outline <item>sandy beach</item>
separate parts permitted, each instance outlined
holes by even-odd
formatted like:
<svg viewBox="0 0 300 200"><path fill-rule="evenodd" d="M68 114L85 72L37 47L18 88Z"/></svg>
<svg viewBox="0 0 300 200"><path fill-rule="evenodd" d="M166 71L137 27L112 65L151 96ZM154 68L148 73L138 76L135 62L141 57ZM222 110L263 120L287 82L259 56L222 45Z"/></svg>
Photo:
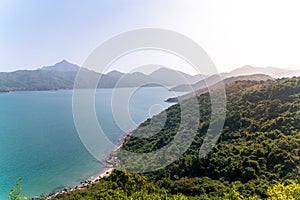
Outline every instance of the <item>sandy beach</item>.
<svg viewBox="0 0 300 200"><path fill-rule="evenodd" d="M46 196L43 197L47 199L47 200L55 197L60 194L63 194L77 190L81 190L87 188L87 187L95 184L99 182L101 179L106 177L110 175L114 170L114 168L106 168L100 173L95 176L93 176L90 178L82 182L78 185L72 188L66 188L60 191L55 192L50 194Z"/></svg>

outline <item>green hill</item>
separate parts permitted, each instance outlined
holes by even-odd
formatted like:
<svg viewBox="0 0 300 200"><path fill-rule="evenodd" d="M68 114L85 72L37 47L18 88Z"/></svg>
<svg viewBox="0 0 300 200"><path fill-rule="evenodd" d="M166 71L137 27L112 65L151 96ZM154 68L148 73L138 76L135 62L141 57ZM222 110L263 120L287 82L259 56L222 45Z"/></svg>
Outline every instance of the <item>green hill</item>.
<svg viewBox="0 0 300 200"><path fill-rule="evenodd" d="M188 150L173 163L162 169L144 174L134 174L123 171L115 171L112 175L87 189L58 196L54 199L192 199L287 199L300 199L300 193L300 77L265 81L239 81L226 85L227 101L227 113L224 127L221 135L216 145L208 155L200 159L198 153L209 124L211 112L210 107L210 97L208 93L203 94L198 97L201 116L197 134ZM150 119L141 124L133 133L122 148L134 152L150 152L161 148L171 142L178 129L180 121L180 108L177 103L166 110L167 118L163 128L158 133L155 124L159 125L160 121L164 116L160 114L154 117L154 125L146 127L150 123ZM148 134L152 136L148 138L135 137L142 134ZM135 167L134 161L138 164L139 160L134 160L132 166L125 166L129 169ZM190 109L187 114L193 116L194 109ZM126 160L124 157L120 156L121 165ZM188 105L191 100L187 99L183 103ZM186 126L186 132L191 127ZM156 164L149 162L149 166Z"/></svg>

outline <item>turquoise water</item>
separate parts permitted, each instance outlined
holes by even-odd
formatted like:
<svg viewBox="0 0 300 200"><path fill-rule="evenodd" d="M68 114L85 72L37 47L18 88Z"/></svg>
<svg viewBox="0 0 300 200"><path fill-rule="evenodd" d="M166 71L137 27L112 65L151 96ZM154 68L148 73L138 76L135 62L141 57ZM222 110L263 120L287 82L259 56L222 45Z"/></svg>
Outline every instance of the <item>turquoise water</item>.
<svg viewBox="0 0 300 200"><path fill-rule="evenodd" d="M92 176L98 173L103 169L103 165L96 161L87 151L82 144L76 131L73 120L72 109L72 90L62 90L60 91L37 91L5 93L0 94L0 199L7 199L8 194L11 187L16 182L19 177L22 177L23 194L33 197L43 194L47 194L60 189L77 185L79 182ZM155 104L160 104L163 109L171 105L163 101L173 95L164 88L142 88L136 91L130 100L129 106L130 114L136 123L140 123L149 117L149 108ZM96 93L96 107L98 119L103 129L112 142L116 142L119 136L123 134L114 121L111 109L111 99L112 89L99 89ZM126 127L130 130L136 127Z"/></svg>

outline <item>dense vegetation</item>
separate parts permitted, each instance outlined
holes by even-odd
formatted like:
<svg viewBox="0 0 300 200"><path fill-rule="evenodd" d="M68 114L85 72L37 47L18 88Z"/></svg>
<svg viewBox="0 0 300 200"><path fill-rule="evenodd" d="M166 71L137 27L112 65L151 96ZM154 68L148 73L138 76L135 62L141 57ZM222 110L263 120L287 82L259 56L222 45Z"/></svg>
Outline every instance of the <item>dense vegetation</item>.
<svg viewBox="0 0 300 200"><path fill-rule="evenodd" d="M147 174L134 174L123 171L116 171L110 176L100 181L100 183L82 191L77 191L64 195L59 195L56 199L184 199L300 199L300 116L300 77L287 79L280 79L273 81L237 81L226 86L227 100L227 114L223 130L217 144L209 154L203 158L199 158L199 150L208 127L210 116L210 94L203 94L198 98L201 116L197 134L192 144L185 153L173 163L162 169ZM158 133L153 125L146 129L144 127L150 123L150 118L134 131L132 136L122 148L134 152L150 152L166 145L173 139L177 131L180 120L180 108L178 104L167 109L167 120L164 126ZM153 136L148 138L134 137L145 133ZM158 115L154 117L158 123L162 115ZM183 103L188 105L190 100L186 99ZM188 112L195 112L193 108ZM190 127L185 127L187 132Z"/></svg>
<svg viewBox="0 0 300 200"><path fill-rule="evenodd" d="M61 194L52 199L57 200L76 200L85 199L89 200L100 199L110 200L117 199L130 199L134 200L138 199L149 200L182 200L209 199L213 199L209 194L201 195L184 195L180 193L172 194L166 188L161 188L150 181L146 181L147 177L142 175L119 171L117 171L107 178L103 179L99 184L91 186L87 189L65 194ZM278 183L266 188L267 199L270 200L287 200L285 199L294 200L299 199L300 195L300 185L295 183L285 185ZM239 192L236 186L232 185L227 187L226 192L221 194L217 199L232 200L237 200L248 199L255 200L262 199L258 196L253 196L249 198ZM219 189L213 187L217 185L208 185L212 183L204 181L198 185L188 185L189 187L200 191L204 188L214 190ZM184 179L180 187L186 186Z"/></svg>

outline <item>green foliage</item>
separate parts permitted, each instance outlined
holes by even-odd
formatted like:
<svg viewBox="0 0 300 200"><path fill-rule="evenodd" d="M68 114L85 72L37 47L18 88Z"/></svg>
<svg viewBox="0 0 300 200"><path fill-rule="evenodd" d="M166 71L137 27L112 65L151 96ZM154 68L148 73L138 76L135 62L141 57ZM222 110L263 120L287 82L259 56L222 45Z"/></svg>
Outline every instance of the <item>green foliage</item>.
<svg viewBox="0 0 300 200"><path fill-rule="evenodd" d="M184 154L173 163L162 169L142 175L116 171L106 179L100 181L100 183L83 191L76 191L66 195L60 195L55 199L177 199L272 199L299 199L300 146L300 78L295 77L288 79L280 79L273 81L239 81L226 85L227 101L227 115L222 133L216 146L206 157L199 159L198 154L209 125L211 115L209 94L203 94L198 99L200 107L200 118L198 132L193 142ZM180 105L174 105L166 110L167 120L162 129L157 130L164 116L158 115L154 117L152 125L148 126L150 119L143 123L134 131L132 136L122 148L132 152L150 152L161 148L172 141L178 130L181 117ZM185 114L193 121L198 121L189 116L194 116L195 109L191 106ZM184 126L186 132L192 131L191 123ZM182 102L187 105L191 105L190 98ZM135 137L135 136L149 134L148 138ZM145 168L156 165L150 161ZM169 160L168 155L162 159ZM125 157L119 161L124 162Z"/></svg>
<svg viewBox="0 0 300 200"><path fill-rule="evenodd" d="M300 198L300 185L294 182L286 185L285 185L281 183L278 183L268 187L267 193L268 195L267 200L299 200ZM233 200L257 200L261 199L261 198L257 196L247 197L246 198L237 191L235 187L231 189L230 192L225 194L224 199Z"/></svg>
<svg viewBox="0 0 300 200"><path fill-rule="evenodd" d="M268 190L269 200L299 200L300 198L300 185L293 182L293 183L286 185L279 183L269 188L268 189Z"/></svg>
<svg viewBox="0 0 300 200"><path fill-rule="evenodd" d="M53 198L54 200L58 199L65 200L73 199L80 200L105 199L125 199L130 199L134 200L138 199L145 200L158 200L162 199L169 200L184 200L188 198L181 194L168 194L166 190L159 188L152 183L148 182L145 176L130 173L121 171L116 171L107 178L102 179L99 183L88 188L84 190L80 190L76 191L66 194L61 194Z"/></svg>
<svg viewBox="0 0 300 200"><path fill-rule="evenodd" d="M22 195L21 192L22 191L21 182L21 180L23 179L19 178L15 185L11 188L11 190L9 194L9 200L21 200L19 199L27 200L28 198Z"/></svg>

